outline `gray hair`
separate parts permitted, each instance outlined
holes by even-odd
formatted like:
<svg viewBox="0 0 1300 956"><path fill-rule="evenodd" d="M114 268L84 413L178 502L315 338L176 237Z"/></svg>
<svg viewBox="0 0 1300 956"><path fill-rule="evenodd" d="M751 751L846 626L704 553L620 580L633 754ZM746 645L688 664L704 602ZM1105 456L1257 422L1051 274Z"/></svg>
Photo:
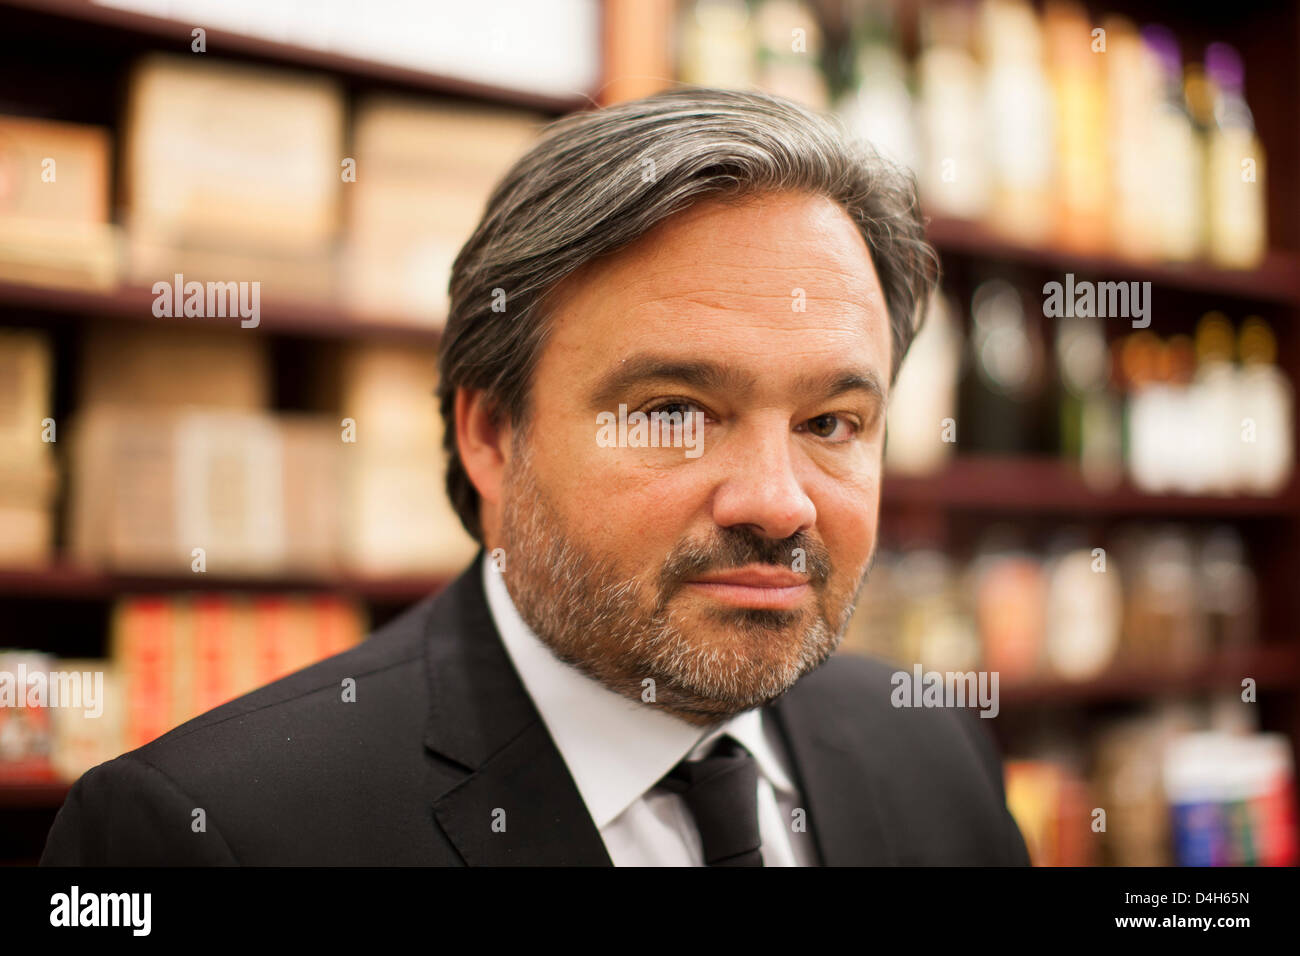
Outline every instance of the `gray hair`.
<svg viewBox="0 0 1300 956"><path fill-rule="evenodd" d="M448 457L447 492L468 533L483 544L478 495L458 455L455 430L455 394L459 387L483 391L495 421L508 420L520 437L528 430L530 382L549 328L544 301L560 281L590 261L625 246L701 198L742 198L762 191L799 190L825 196L842 207L858 227L870 251L891 319L891 382L916 331L922 308L938 278L938 258L925 240L913 174L883 159L866 144L854 143L830 120L779 97L756 93L684 87L593 111L571 114L551 124L531 150L512 167L490 197L482 220L455 260L450 281L450 308L439 356L438 396Z"/></svg>

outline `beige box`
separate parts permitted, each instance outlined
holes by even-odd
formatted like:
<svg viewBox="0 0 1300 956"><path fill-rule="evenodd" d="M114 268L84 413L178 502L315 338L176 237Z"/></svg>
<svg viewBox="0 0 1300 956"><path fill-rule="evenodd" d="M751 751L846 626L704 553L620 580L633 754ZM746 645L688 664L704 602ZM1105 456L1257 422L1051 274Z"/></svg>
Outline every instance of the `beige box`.
<svg viewBox="0 0 1300 956"><path fill-rule="evenodd" d="M0 447L4 447L4 461L8 466L42 462L50 456L51 443L45 440L47 434L57 440L57 425L52 418L52 356L48 338L40 333L26 330L0 329Z"/></svg>
<svg viewBox="0 0 1300 956"><path fill-rule="evenodd" d="M404 316L425 324L442 325L448 305L447 288L453 260L477 224L492 189L514 161L527 152L541 125L541 118L531 113L448 104L434 105L387 97L374 97L358 107L352 149L356 163L356 181L346 184L348 235L345 263L346 302L361 315Z"/></svg>
<svg viewBox="0 0 1300 956"><path fill-rule="evenodd" d="M406 453L356 448L347 456L349 497L345 506L347 559L352 569L365 574L437 574L462 571L477 551L477 545L462 528L447 499L444 488L445 462L441 453Z"/></svg>
<svg viewBox="0 0 1300 956"><path fill-rule="evenodd" d="M438 450L442 436L442 425L435 394L438 356L436 348L389 344L361 344L347 349L339 357L337 377L338 412L341 420L350 418L355 424L356 445L372 449L397 447L419 451Z"/></svg>
<svg viewBox="0 0 1300 956"><path fill-rule="evenodd" d="M105 567L182 575L195 573L196 549L202 549L204 573L226 576L329 573L339 566L342 536L343 463L340 434L329 419L311 416L274 416L267 413L186 408L100 405L75 419L70 500L70 549L76 560Z"/></svg>
<svg viewBox="0 0 1300 956"><path fill-rule="evenodd" d="M132 235L181 247L195 246L249 251L259 249L307 255L327 250L338 230L343 133L343 99L337 84L319 77L191 57L156 55L143 58L131 77L125 121L123 188L129 211L127 224Z"/></svg>
<svg viewBox="0 0 1300 956"><path fill-rule="evenodd" d="M89 327L84 338L79 383L79 407L86 408L104 405L135 405L198 406L255 411L269 404L271 373L265 337L252 330L203 328L206 319L176 318L174 327L115 325Z"/></svg>
<svg viewBox="0 0 1300 956"><path fill-rule="evenodd" d="M111 143L108 131L98 127L0 115L0 281L69 287L108 288L116 282L119 238L118 230L108 222Z"/></svg>
<svg viewBox="0 0 1300 956"><path fill-rule="evenodd" d="M176 549L176 497L173 479L174 449L170 416L162 409L139 409L101 405L80 412L71 421L68 509L69 552L74 561L104 567L177 571L189 569L189 557Z"/></svg>
<svg viewBox="0 0 1300 956"><path fill-rule="evenodd" d="M284 565L291 574L327 573L337 570L341 559L342 543L343 447L339 429L328 419L306 416L283 416L278 421L282 463L282 492L284 503Z"/></svg>
<svg viewBox="0 0 1300 956"><path fill-rule="evenodd" d="M54 560L54 525L57 490L57 474L52 458L47 457L16 464L0 463L0 566L27 568L47 565Z"/></svg>
<svg viewBox="0 0 1300 956"><path fill-rule="evenodd" d="M71 552L77 560L112 568L175 574L194 573L200 550L205 573L235 576L268 573L282 569L285 551L281 449L275 420L267 414L101 406L83 413L76 419L71 472L70 523Z"/></svg>

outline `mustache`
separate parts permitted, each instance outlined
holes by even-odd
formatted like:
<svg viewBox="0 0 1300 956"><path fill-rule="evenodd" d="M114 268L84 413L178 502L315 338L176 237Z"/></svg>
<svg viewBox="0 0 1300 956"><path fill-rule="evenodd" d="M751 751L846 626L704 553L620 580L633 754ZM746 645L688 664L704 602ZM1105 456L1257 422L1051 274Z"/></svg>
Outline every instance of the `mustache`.
<svg viewBox="0 0 1300 956"><path fill-rule="evenodd" d="M824 585L830 576L832 568L828 549L804 531L783 539L766 538L747 528L720 528L710 542L686 545L670 555L661 572L660 581L662 593L671 593L691 578L707 572L732 570L753 564L774 566L787 570L792 569L802 551L802 570L808 575L810 583L816 586Z"/></svg>

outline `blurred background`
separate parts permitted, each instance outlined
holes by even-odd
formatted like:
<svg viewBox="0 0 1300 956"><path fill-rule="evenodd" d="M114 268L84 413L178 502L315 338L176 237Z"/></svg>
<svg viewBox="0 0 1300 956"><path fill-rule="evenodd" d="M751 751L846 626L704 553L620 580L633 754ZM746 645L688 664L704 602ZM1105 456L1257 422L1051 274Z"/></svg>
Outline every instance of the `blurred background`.
<svg viewBox="0 0 1300 956"><path fill-rule="evenodd" d="M447 275L493 184L550 118L683 83L766 89L831 112L917 175L944 276L892 400L879 558L842 649L942 671L997 670L1001 710L988 724L1006 752L1008 799L1038 865L1296 864L1295 742L1300 738L1300 495L1294 471L1300 344L1300 11L1295 3L1232 5L996 0L512 0L419 3L400 0L0 0L0 670L104 672L103 716L64 707L0 707L0 863L34 862L70 780L229 698L348 646L461 571L476 550L444 501L440 424L432 398ZM188 282L211 283L260 283L257 316L187 312ZM1079 283L1137 283L1125 317L1048 305L1051 282L1073 303Z"/></svg>

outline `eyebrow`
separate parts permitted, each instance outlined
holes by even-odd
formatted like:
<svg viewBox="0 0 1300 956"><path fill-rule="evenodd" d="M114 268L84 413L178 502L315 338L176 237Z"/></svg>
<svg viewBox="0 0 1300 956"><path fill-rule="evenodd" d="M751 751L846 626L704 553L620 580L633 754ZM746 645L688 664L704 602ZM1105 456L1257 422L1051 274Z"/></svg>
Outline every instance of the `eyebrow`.
<svg viewBox="0 0 1300 956"><path fill-rule="evenodd" d="M592 408L603 409L613 404L614 399L633 386L651 381L674 381L706 391L750 392L756 388L756 377L739 369L708 360L683 360L651 354L640 354L622 361L598 380L592 394ZM883 405L885 401L885 392L873 370L851 368L824 373L804 373L793 381L793 390L798 393L828 398L854 391L864 391Z"/></svg>

